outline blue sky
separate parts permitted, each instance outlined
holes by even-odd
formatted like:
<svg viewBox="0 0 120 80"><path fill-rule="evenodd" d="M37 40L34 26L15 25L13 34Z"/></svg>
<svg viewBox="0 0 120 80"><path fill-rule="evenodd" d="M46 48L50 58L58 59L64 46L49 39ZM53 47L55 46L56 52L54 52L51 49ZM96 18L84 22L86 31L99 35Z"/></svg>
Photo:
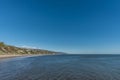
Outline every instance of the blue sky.
<svg viewBox="0 0 120 80"><path fill-rule="evenodd" d="M67 52L74 53L119 53L120 51L120 1L118 0L0 0L0 41L2 41L8 44L19 46L25 46L34 47L51 50Z"/></svg>

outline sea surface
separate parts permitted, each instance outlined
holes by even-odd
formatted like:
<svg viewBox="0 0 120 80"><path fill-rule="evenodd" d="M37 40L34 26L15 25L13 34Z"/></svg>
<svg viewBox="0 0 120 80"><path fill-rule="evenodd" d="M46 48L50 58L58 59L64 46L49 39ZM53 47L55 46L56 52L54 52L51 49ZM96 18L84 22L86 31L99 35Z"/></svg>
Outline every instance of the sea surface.
<svg viewBox="0 0 120 80"><path fill-rule="evenodd" d="M43 56L25 57L15 58L3 60L0 60L0 80L120 80L120 55L89 55L85 54L87 55L55 55Z"/></svg>

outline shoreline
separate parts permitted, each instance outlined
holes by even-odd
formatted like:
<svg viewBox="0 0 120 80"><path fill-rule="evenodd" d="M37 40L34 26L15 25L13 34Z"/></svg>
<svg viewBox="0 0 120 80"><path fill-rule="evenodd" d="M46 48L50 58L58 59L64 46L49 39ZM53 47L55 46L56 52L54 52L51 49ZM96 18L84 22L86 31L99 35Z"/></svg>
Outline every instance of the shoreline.
<svg viewBox="0 0 120 80"><path fill-rule="evenodd" d="M11 55L7 54L9 55L0 55L0 59L5 59L10 58L21 57L23 56L21 55Z"/></svg>
<svg viewBox="0 0 120 80"><path fill-rule="evenodd" d="M0 60L3 59L13 58L20 57L24 57L35 56L39 56L50 55L54 55L52 54L22 54L24 55L20 54L22 55L18 54L20 55L14 54L8 54L6 55L0 55Z"/></svg>

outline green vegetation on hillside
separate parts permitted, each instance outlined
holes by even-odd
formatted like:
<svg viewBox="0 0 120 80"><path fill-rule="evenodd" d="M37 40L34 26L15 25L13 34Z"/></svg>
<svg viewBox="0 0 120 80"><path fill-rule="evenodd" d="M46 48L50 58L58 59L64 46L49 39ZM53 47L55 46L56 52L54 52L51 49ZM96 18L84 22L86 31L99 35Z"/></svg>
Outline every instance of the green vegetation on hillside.
<svg viewBox="0 0 120 80"><path fill-rule="evenodd" d="M0 42L0 54L56 54L56 52L52 51L44 50L38 49L34 49L22 48L13 46L7 45L2 42Z"/></svg>

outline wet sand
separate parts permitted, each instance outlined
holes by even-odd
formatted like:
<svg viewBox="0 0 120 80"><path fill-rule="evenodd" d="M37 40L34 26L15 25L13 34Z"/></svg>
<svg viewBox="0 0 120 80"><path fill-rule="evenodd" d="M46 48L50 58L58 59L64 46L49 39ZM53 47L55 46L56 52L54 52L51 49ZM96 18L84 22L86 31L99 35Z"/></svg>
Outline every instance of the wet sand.
<svg viewBox="0 0 120 80"><path fill-rule="evenodd" d="M0 55L0 59L4 59L17 57L23 56L21 55Z"/></svg>
<svg viewBox="0 0 120 80"><path fill-rule="evenodd" d="M11 55L7 54L9 55L0 55L0 60L3 59L14 58L18 57L22 57L35 56L43 56L43 54L34 55L30 54L31 55L26 54L22 55L12 54L14 55L9 54Z"/></svg>
<svg viewBox="0 0 120 80"><path fill-rule="evenodd" d="M5 61L0 61L0 80L120 80L120 55L52 55L50 56L36 56L32 57L16 58Z"/></svg>

